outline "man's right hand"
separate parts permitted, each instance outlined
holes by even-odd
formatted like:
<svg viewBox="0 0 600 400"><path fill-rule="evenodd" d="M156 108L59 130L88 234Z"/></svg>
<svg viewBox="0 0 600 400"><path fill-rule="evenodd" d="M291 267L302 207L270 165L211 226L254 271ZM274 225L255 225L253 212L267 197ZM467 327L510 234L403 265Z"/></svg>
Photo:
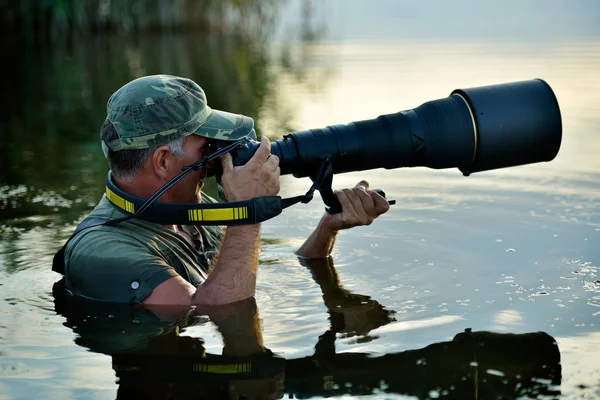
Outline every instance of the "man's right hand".
<svg viewBox="0 0 600 400"><path fill-rule="evenodd" d="M231 154L226 154L221 157L222 166L223 166L222 182L228 201L238 201L247 200L256 197L278 195L280 188L279 178L280 174L279 157L270 154L271 145L270 141L264 136L263 136L259 147L252 158L244 166L233 166Z"/></svg>

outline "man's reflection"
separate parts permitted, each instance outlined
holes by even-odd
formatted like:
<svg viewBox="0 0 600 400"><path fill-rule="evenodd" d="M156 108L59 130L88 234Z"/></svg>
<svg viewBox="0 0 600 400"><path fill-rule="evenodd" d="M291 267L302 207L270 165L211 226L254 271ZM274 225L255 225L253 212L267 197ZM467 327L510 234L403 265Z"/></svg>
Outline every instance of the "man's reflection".
<svg viewBox="0 0 600 400"><path fill-rule="evenodd" d="M373 357L360 353L335 353L336 336L355 337L357 341L371 340L370 331L393 321L393 313L368 296L352 293L341 286L331 258L322 260L300 261L306 266L321 289L331 320L331 328L318 338L313 356L286 360L276 356L264 347L256 302L252 299L226 306L192 310L172 307L135 308L128 306L93 302L67 297L57 284L55 288L55 309L67 319L65 324L78 334L76 343L93 351L110 355L119 383L117 398L225 399L279 399L286 393L293 399L348 394L355 396L380 391L430 398L433 392L441 397L457 399L506 398L559 394L556 388L560 381L560 354L553 338L542 332L518 335L466 331L457 335L452 341L432 344L422 349ZM209 322L214 323L223 339L223 354L208 354L201 339L179 335L183 328Z"/></svg>

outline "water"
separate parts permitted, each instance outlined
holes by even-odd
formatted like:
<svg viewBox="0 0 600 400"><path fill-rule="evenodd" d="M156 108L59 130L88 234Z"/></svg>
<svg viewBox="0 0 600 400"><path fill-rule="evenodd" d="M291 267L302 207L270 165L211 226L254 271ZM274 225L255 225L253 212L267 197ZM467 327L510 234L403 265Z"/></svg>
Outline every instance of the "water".
<svg viewBox="0 0 600 400"><path fill-rule="evenodd" d="M23 48L8 67L0 148L0 398L116 398L118 388L112 355L125 350L106 347L118 341L131 353L150 352L172 369L182 364L180 353L222 355L224 340L239 354L252 351L237 343L261 344L278 356L262 365L271 375L250 381L232 380L230 392L250 394L262 389L277 397L290 392L301 397L339 396L394 397L512 398L526 395L509 375L526 362L555 365L539 357L552 355L552 348L539 341L539 351L506 343L479 354L480 367L440 353L430 356L403 352L450 340L465 329L503 333L545 332L557 340L562 369L561 382L545 381L548 369L536 372L540 386L529 395L552 398L600 397L600 249L600 140L598 135L600 92L600 37L598 5L593 1L528 3L512 2L487 7L464 1L452 7L435 2L406 5L382 0L374 8L354 1L314 4L308 22L298 17L301 4L293 1L281 11L281 20L271 37L260 33L239 38L195 34L130 38L97 38L49 49ZM426 169L376 170L335 176L334 187L353 185L363 178L398 200L390 212L370 226L343 232L333 252L334 267L302 265L293 253L316 224L324 209L319 200L286 210L283 215L264 224L256 303L234 313L234 325L261 327L231 334L228 319L213 311L199 310L199 319L181 323L181 338L146 314L129 311L84 308L83 313L57 314L51 289L58 276L50 271L52 257L76 224L101 197L106 167L97 139L106 100L115 89L136 76L162 72L192 77L206 89L210 106L253 116L261 132L275 139L285 132L363 119L415 107L428 100L445 97L454 89L540 77L550 84L559 100L563 121L563 143L558 157L553 162L481 173L464 179L457 170L437 171ZM162 393L158 383L139 385L123 378L119 394ZM199 385L173 378L181 393L223 389L225 380ZM282 196L306 192L309 180L283 177ZM149 341L146 336L159 328L164 334ZM513 361L500 362L501 355L514 357Z"/></svg>

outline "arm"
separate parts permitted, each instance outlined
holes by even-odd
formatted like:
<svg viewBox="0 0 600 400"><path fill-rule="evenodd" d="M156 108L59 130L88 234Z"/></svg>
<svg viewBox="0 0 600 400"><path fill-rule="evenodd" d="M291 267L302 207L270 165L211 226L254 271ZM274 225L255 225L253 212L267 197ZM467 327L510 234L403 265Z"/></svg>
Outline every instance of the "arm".
<svg viewBox="0 0 600 400"><path fill-rule="evenodd" d="M205 282L197 288L192 298L192 303L196 305L205 304L209 305L216 304L225 304L234 302L254 296L255 291L260 239L260 224L242 226L232 226L227 229L219 255L218 262Z"/></svg>
<svg viewBox="0 0 600 400"><path fill-rule="evenodd" d="M174 277L158 285L142 303L147 304L215 305L227 304L252 297L255 293L260 237L260 224L228 227L223 242L217 263L206 281L196 288L179 276ZM276 195L279 191L279 159L275 156L270 156L270 143L267 138L263 137L259 148L245 166L233 167L231 156L227 154L222 158L223 170L222 180L227 198L231 201L239 201L261 196Z"/></svg>
<svg viewBox="0 0 600 400"><path fill-rule="evenodd" d="M370 225L375 218L389 210L389 204L386 199L368 188L370 184L363 180L356 185L353 189L345 189L341 191L336 191L336 195L342 207L342 212L337 214L325 214L320 221L317 227L305 242L296 252L297 255L307 258L323 258L329 256L333 248L337 235L340 230L346 229L357 226Z"/></svg>
<svg viewBox="0 0 600 400"><path fill-rule="evenodd" d="M315 229L300 248L296 251L296 255L311 259L328 257L332 251L336 239L338 234L338 231L331 228L327 223L327 214L322 217L322 218Z"/></svg>

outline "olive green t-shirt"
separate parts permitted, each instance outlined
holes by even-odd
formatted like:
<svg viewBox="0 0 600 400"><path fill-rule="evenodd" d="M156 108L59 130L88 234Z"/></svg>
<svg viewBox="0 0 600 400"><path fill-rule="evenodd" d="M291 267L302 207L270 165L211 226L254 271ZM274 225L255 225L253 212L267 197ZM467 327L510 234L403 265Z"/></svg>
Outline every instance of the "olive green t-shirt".
<svg viewBox="0 0 600 400"><path fill-rule="evenodd" d="M142 301L159 285L172 277L180 276L194 286L202 284L206 278L212 259L218 250L221 232L221 227L196 225L198 236L198 250L182 236L165 226L140 220L136 218L110 226L101 226L89 228L76 235L68 244L65 250L65 269L66 287L73 293L84 297L103 301L137 303ZM123 211L114 205L104 196L88 217L116 219L128 215ZM202 194L202 203L215 202L211 197Z"/></svg>

